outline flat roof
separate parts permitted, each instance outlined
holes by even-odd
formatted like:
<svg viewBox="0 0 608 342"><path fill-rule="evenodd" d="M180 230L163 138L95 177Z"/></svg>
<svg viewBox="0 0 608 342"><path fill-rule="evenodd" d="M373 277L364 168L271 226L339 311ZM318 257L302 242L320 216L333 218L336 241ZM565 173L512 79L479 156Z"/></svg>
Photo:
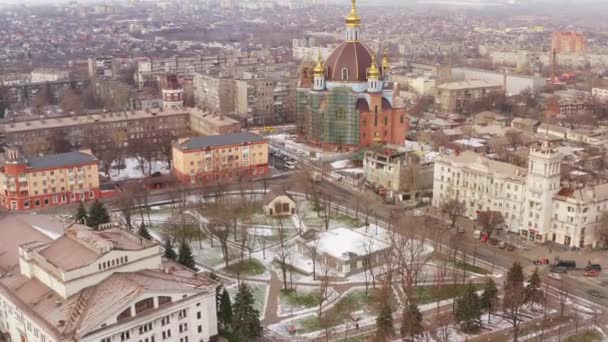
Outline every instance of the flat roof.
<svg viewBox="0 0 608 342"><path fill-rule="evenodd" d="M493 82L482 80L470 80L468 81L449 82L439 85L438 88L446 90L454 90L469 89L489 87L502 87L502 84L497 82Z"/></svg>
<svg viewBox="0 0 608 342"><path fill-rule="evenodd" d="M29 168L35 170L50 169L63 167L72 165L76 165L93 163L97 162L97 158L91 154L79 151L70 152L32 158L29 161Z"/></svg>
<svg viewBox="0 0 608 342"><path fill-rule="evenodd" d="M234 145L246 143L251 143L265 141L264 137L248 132L240 132L225 135L207 136L202 136L190 138L176 145L182 150L192 150L203 149L209 147L215 147L229 145Z"/></svg>

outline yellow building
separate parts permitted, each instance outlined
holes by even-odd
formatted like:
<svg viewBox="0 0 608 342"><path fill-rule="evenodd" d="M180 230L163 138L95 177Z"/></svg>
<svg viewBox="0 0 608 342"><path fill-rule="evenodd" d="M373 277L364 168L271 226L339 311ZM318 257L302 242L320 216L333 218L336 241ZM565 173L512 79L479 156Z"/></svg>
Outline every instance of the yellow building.
<svg viewBox="0 0 608 342"><path fill-rule="evenodd" d="M191 184L201 184L217 182L229 182L246 178L247 179L261 177L269 173L268 160L268 142L262 137L249 132L240 132L238 133L214 136L185 138L174 143L172 153L174 174L181 182Z"/></svg>
<svg viewBox="0 0 608 342"><path fill-rule="evenodd" d="M71 203L78 201L83 201L100 198L101 193L99 186L98 161L96 157L92 155L90 150L77 151L26 159L21 156L18 148L10 147L6 149L6 160L0 171L0 200L3 207L9 210L23 210Z"/></svg>

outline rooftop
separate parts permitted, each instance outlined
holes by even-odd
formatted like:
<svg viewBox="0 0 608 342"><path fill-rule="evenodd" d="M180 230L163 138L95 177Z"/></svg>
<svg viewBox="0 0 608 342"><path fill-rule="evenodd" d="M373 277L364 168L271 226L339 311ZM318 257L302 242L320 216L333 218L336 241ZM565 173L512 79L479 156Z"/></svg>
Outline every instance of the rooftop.
<svg viewBox="0 0 608 342"><path fill-rule="evenodd" d="M209 147L214 147L230 145L238 145L246 143L252 143L264 141L265 139L258 135L248 132L239 132L231 134L212 136L187 138L179 141L177 145L182 151L203 149Z"/></svg>
<svg viewBox="0 0 608 342"><path fill-rule="evenodd" d="M502 87L502 84L497 82L493 82L482 80L470 80L468 81L449 82L439 85L438 88L444 90L463 90L468 89L487 88L491 87L495 88Z"/></svg>
<svg viewBox="0 0 608 342"><path fill-rule="evenodd" d="M338 259L344 260L348 260L354 257L362 256L366 253L373 253L388 248L388 244L376 239L367 236L361 233L345 228L339 228L319 233L318 236L319 240L318 247L319 252L328 254Z"/></svg>
<svg viewBox="0 0 608 342"><path fill-rule="evenodd" d="M501 175L505 177L521 179L526 175L527 169L523 168L507 163L496 161L488 158L480 154L468 150L456 155L446 156L442 157L443 161L458 164L466 167L472 169L488 173Z"/></svg>
<svg viewBox="0 0 608 342"><path fill-rule="evenodd" d="M90 151L74 151L70 152L32 158L29 161L29 168L35 170L51 169L75 165L80 165L93 163L97 163L97 158L92 155Z"/></svg>

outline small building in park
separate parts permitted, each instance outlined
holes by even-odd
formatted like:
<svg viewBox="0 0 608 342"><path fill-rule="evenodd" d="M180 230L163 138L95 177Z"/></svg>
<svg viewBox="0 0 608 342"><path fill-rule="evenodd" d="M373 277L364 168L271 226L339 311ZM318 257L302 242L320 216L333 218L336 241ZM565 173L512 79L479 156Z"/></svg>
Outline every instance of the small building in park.
<svg viewBox="0 0 608 342"><path fill-rule="evenodd" d="M296 246L298 253L311 257L311 253L315 246L317 255L316 259L318 264L326 264L331 270L330 275L337 278L344 277L357 273L363 272L368 266L372 268L384 263L383 253L387 252L390 247L389 244L374 237L357 231L345 228L340 228L327 231L318 232L315 236L299 240Z"/></svg>
<svg viewBox="0 0 608 342"><path fill-rule="evenodd" d="M271 216L286 216L294 214L296 210L296 203L294 199L288 194L283 190L271 190L265 194L264 199L264 214Z"/></svg>

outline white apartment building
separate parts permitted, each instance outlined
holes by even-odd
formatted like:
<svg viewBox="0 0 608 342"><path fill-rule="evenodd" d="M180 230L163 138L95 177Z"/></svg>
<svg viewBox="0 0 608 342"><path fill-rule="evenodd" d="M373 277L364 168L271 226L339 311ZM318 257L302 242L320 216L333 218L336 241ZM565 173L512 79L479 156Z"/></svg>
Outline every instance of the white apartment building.
<svg viewBox="0 0 608 342"><path fill-rule="evenodd" d="M601 101L608 101L608 88L601 88L596 87L592 88L592 96L596 98Z"/></svg>
<svg viewBox="0 0 608 342"><path fill-rule="evenodd" d="M14 215L3 217L0 221L0 309L0 333L10 341L51 342L75 341L98 342L130 341L153 342L157 341L206 342L217 333L215 290L216 283L212 280L172 262L163 259L159 245L120 228L111 225L98 231L76 224L67 225L52 218L39 215Z"/></svg>
<svg viewBox="0 0 608 342"><path fill-rule="evenodd" d="M324 46L317 46L315 38L305 38L303 39L293 39L292 44L292 55L294 59L301 60L309 60L316 61L320 52L323 60L326 60L333 51L335 47L334 45Z"/></svg>
<svg viewBox="0 0 608 342"><path fill-rule="evenodd" d="M490 210L502 213L507 229L535 242L551 241L572 247L597 246L600 238L595 232L597 224L608 203L608 184L575 188L561 187L560 172L562 156L546 143L530 151L528 169L522 168L506 163L495 161L474 152L466 151L456 155L439 157L435 161L433 195L433 205L439 207L448 200L455 199L465 203L466 209L465 217L476 219L478 212Z"/></svg>
<svg viewBox="0 0 608 342"><path fill-rule="evenodd" d="M31 72L30 77L30 83L40 83L55 82L65 80L69 78L69 72L64 70L42 68L36 69Z"/></svg>

